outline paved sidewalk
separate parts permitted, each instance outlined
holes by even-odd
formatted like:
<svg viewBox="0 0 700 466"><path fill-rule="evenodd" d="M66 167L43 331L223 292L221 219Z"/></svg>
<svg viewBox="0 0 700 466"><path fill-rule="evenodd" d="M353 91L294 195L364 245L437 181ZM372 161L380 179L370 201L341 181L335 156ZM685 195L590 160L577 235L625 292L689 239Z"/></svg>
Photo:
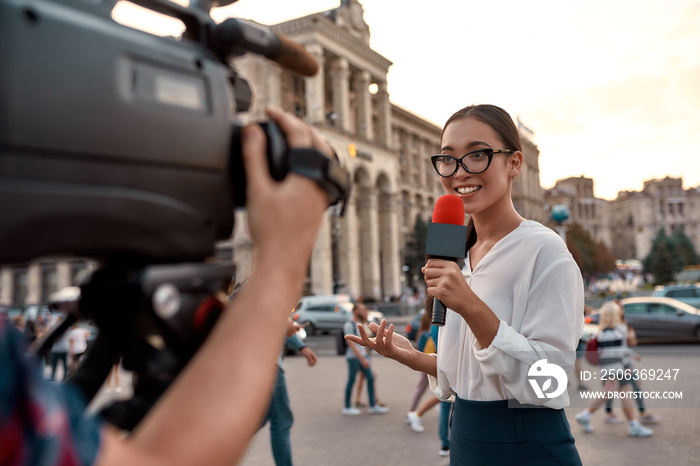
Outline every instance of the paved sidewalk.
<svg viewBox="0 0 700 466"><path fill-rule="evenodd" d="M425 433L414 433L405 422L404 417L418 379L418 374L403 366L379 356L372 357L377 376L378 397L390 408L389 414L381 415L342 416L341 412L346 374L346 363L343 356L320 355L318 365L310 369L302 356L286 357L285 364L286 376L295 423L292 432L294 462L298 465L360 465L366 462L379 463L383 466L428 465L448 466L450 460L437 456L440 444L437 432L437 411L428 413L424 419ZM594 415L593 422L596 432L585 435L573 416L581 408L568 408L567 413L583 463L592 466L628 465L632 466L655 465L700 465L700 404L684 400L684 408L657 408L649 410L662 417L662 422L655 427L655 435L650 439L629 438L626 425L609 425L604 423L602 409ZM243 461L242 466L264 466L273 465L269 442L269 429L266 425L255 437ZM690 368L698 366L696 357L683 362ZM617 415L622 415L618 399L615 403Z"/></svg>

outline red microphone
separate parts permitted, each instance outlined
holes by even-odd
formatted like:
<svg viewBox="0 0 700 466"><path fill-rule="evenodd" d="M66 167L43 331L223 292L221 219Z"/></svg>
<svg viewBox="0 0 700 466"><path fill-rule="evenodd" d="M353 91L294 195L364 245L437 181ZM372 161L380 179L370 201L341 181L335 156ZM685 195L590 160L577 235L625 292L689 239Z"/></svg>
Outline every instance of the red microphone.
<svg viewBox="0 0 700 466"><path fill-rule="evenodd" d="M433 211L432 222L428 224L428 229L425 254L430 258L436 258L455 261L466 256L466 247L467 229L464 223L465 218L463 200L455 194L447 194L438 198ZM445 324L446 306L436 298L433 303L432 325L442 326Z"/></svg>

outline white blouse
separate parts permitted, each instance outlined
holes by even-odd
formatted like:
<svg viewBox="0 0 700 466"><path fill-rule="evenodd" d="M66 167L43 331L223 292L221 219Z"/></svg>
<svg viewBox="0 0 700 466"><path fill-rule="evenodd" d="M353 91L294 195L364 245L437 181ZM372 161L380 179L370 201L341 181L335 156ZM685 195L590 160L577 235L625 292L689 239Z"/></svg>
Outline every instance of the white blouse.
<svg viewBox="0 0 700 466"><path fill-rule="evenodd" d="M448 400L456 396L465 400L484 401L515 399L522 403L542 405L558 409L569 405L567 390L555 398L538 398L529 380L528 371L535 362L544 359L561 367L570 377L575 359L575 350L583 330L584 287L580 271L564 242L555 232L535 221L525 220L513 231L496 243L472 271L468 255L462 270L467 283L480 299L484 301L501 321L497 333L490 346L481 349L465 320L458 314L448 308L445 325L439 330L437 362L437 379L430 377L432 387L439 399ZM555 391L553 381L550 390Z"/></svg>

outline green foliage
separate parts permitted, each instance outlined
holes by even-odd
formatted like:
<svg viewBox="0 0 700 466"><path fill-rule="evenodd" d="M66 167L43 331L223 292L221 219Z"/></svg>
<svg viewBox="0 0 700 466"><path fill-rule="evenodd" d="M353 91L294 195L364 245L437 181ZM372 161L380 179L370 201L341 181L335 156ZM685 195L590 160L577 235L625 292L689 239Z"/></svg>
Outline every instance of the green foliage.
<svg viewBox="0 0 700 466"><path fill-rule="evenodd" d="M673 237L666 236L664 229L660 228L655 238L652 243L651 251L643 261L644 273L651 273L654 277L654 284L661 285L674 281L675 273L681 271L684 265L684 256L680 253L676 242Z"/></svg>
<svg viewBox="0 0 700 466"><path fill-rule="evenodd" d="M413 277L416 276L423 278L421 269L425 264L425 251L426 247L428 224L417 214L413 230L407 243L406 256L406 264L409 268L408 275L408 283L411 287L414 282Z"/></svg>
<svg viewBox="0 0 700 466"><path fill-rule="evenodd" d="M567 246L584 276L587 276L610 272L615 266L615 258L607 247L603 242L598 242L580 225L575 223L570 225L567 231Z"/></svg>
<svg viewBox="0 0 700 466"><path fill-rule="evenodd" d="M673 233L671 237L676 246L678 252L683 259L683 266L700 264L700 257L696 251L692 242L684 232L682 229L676 229Z"/></svg>

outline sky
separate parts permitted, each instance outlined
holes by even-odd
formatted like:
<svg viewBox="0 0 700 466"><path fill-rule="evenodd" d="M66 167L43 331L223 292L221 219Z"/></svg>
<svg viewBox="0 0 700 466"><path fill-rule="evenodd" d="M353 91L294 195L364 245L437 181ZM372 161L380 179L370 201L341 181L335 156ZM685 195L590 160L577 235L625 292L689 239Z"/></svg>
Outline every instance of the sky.
<svg viewBox="0 0 700 466"><path fill-rule="evenodd" d="M478 1L454 0L363 0L364 18L370 29L370 47L391 61L387 84L391 102L440 126L455 111L468 104L489 103L501 106L535 132L533 139L540 151L540 182L544 188L551 188L558 179L582 176L593 178L595 197L614 200L620 190L641 190L646 179L682 176L684 188L700 187L700 0L587 0L500 0ZM272 24L340 6L340 0L243 0L212 12L216 20L231 16Z"/></svg>

